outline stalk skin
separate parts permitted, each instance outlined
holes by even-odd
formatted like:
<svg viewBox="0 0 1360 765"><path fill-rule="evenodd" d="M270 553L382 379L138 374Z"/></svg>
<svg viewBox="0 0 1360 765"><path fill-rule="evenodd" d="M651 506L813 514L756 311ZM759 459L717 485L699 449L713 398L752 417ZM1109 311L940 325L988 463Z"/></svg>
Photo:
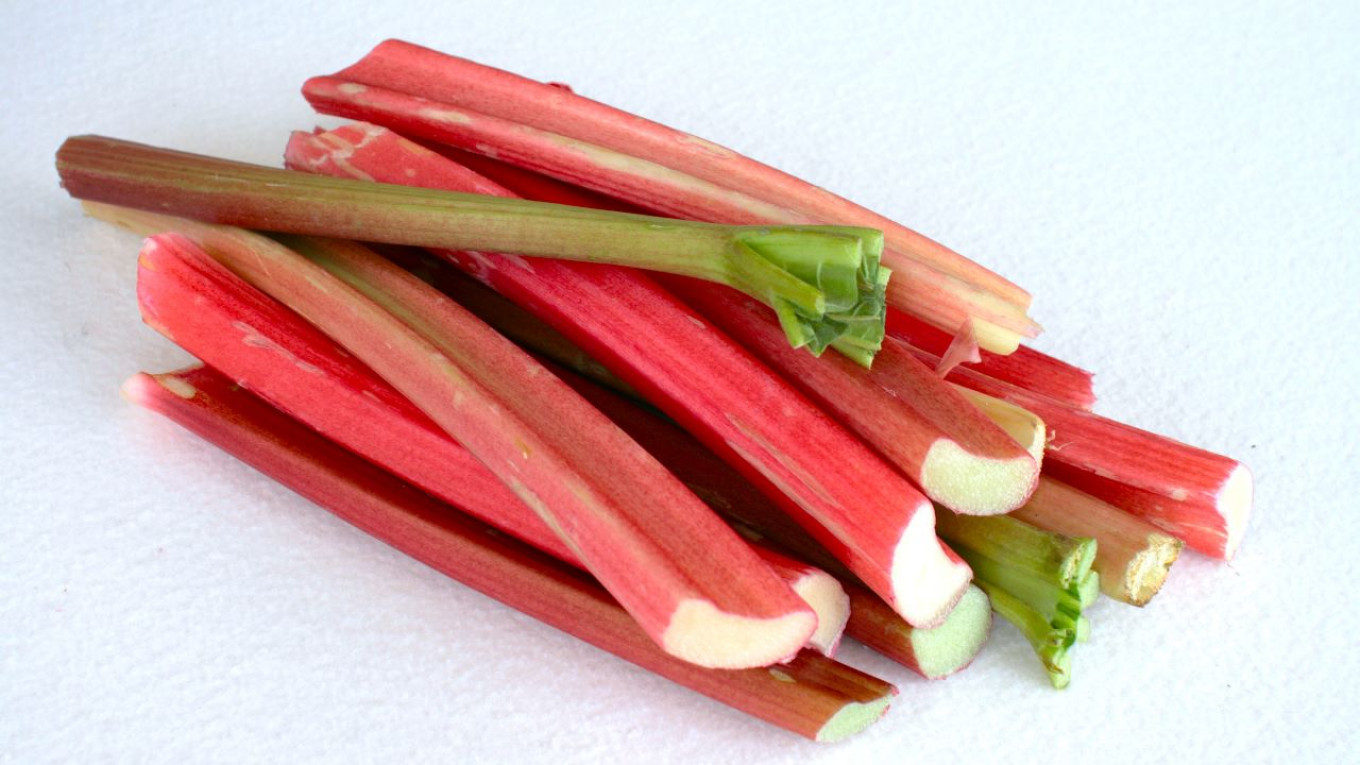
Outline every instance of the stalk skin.
<svg viewBox="0 0 1360 765"><path fill-rule="evenodd" d="M1043 395L1079 409L1090 410L1095 404L1092 373L1027 346L1020 346L1013 354L1001 355L983 350L977 362L963 364L965 368L1020 387L1039 395ZM937 357L943 358L953 342L954 337L902 311L889 309L886 330L889 336L896 337Z"/></svg>
<svg viewBox="0 0 1360 765"><path fill-rule="evenodd" d="M604 590L585 575L430 498L282 414L211 369L201 368L165 375L136 375L123 386L124 395L136 404L166 416L362 530L448 576L534 618L677 683L786 730L818 741L839 740L867 727L880 717L897 690L889 684L817 654L804 653L777 669L713 670L696 667L663 653Z"/></svg>

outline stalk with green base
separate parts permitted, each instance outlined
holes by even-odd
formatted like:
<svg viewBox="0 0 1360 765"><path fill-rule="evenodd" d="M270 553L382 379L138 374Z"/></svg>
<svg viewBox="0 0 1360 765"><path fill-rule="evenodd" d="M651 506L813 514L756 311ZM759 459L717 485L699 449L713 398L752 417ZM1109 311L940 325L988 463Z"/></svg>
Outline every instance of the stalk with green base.
<svg viewBox="0 0 1360 765"><path fill-rule="evenodd" d="M1033 647L1055 688L1065 688L1071 679L1070 647L1089 638L1090 622L1082 613L1099 598L1099 576L1092 568L1098 550L1094 539L1071 537L1037 528L1008 516L974 517L958 515L941 510L937 517L938 532L973 569L975 582L991 599L993 609L1019 629Z"/></svg>
<svg viewBox="0 0 1360 765"><path fill-rule="evenodd" d="M845 348L859 363L869 364L883 336L887 270L878 266L884 239L879 230L844 226L728 226L585 209L514 199L374 183L264 167L95 136L69 138L57 153L57 168L67 191L77 198L256 229L430 247L495 251L621 265L695 277L731 286L774 308L790 344L819 354L832 343Z"/></svg>

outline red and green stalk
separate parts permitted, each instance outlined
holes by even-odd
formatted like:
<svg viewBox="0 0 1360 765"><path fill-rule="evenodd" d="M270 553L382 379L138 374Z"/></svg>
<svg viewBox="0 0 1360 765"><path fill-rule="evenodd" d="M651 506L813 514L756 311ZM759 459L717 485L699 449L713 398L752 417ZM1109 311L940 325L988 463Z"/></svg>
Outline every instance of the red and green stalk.
<svg viewBox="0 0 1360 765"><path fill-rule="evenodd" d="M176 267L216 273L224 280L234 274L305 317L384 379L472 453L542 519L667 652L703 666L730 668L771 664L795 653L815 630L816 616L752 551L676 479L602 415L529 356L418 279L356 245L308 249L306 257L271 240L236 229L182 221L175 227L196 237L198 244L180 235L152 238L141 254L142 273L151 276ZM132 228L161 228L160 216L124 210L111 216ZM195 309L191 295L183 310Z"/></svg>
<svg viewBox="0 0 1360 765"><path fill-rule="evenodd" d="M1039 328L1025 316L1029 295L1011 283L917 233L821 189L714 144L575 95L569 91L398 41L389 41L333 77L315 77L304 85L304 94L318 111L384 124L405 133L483 153L669 215L701 220L765 223L794 221L861 222L887 233L889 266L900 274L889 288L889 301L951 332L971 318L982 342L994 351L1011 352L1021 336L1034 336Z"/></svg>
<svg viewBox="0 0 1360 765"><path fill-rule="evenodd" d="M889 684L817 654L803 652L787 664L772 669L718 670L700 668L663 653L601 586L571 568L429 497L284 415L209 368L156 376L139 374L124 384L124 395L137 404L169 418L373 536L458 581L558 629L686 687L784 729L817 741L837 741L855 734L879 719L897 691Z"/></svg>
<svg viewBox="0 0 1360 765"><path fill-rule="evenodd" d="M534 256L562 258L658 270L720 282L758 298L774 309L792 345L819 353L834 340L854 344L857 359L867 364L883 335L883 290L889 271L878 268L883 236L878 230L841 226L726 226L537 203L476 193L459 193L326 177L224 160L95 136L70 137L57 152L57 168L66 189L76 198L255 229L422 246L492 249Z"/></svg>
<svg viewBox="0 0 1360 765"><path fill-rule="evenodd" d="M639 272L556 260L528 261L485 252L440 250L439 254L525 308L572 340L739 470L916 627L940 624L966 589L970 575L966 565L934 537L934 508L910 483L832 419L706 321ZM389 132L353 125L323 137L295 133L286 155L290 166L317 172L359 174L376 180L440 185L458 183L448 169L452 163ZM395 142L412 148L404 152L381 152L372 147Z"/></svg>
<svg viewBox="0 0 1360 765"><path fill-rule="evenodd" d="M477 459L388 384L302 318L228 272L199 265L191 259L174 258L152 248L139 269L138 298L144 320L193 355L237 381L278 408L411 483L567 563L585 568L573 549ZM808 644L823 653L833 651L844 627L848 605L831 576L766 548L754 547L758 556L815 611L819 623ZM94 208L95 213L116 215L142 228L195 232L191 222L130 211ZM328 239L309 242L311 248L329 248ZM242 235L241 245L249 248L256 238Z"/></svg>

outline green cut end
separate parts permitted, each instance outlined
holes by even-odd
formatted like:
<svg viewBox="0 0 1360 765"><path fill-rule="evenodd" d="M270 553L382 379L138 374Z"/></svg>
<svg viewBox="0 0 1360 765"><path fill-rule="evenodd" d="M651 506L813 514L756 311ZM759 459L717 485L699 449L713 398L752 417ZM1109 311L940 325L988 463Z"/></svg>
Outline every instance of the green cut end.
<svg viewBox="0 0 1360 765"><path fill-rule="evenodd" d="M1077 584L1076 590L1082 610L1089 608L1094 605L1101 592L1101 585L1099 575L1096 571L1089 571L1085 577Z"/></svg>
<svg viewBox="0 0 1360 765"><path fill-rule="evenodd" d="M1051 683L1055 689L1065 688L1069 684L1071 675L1071 661L1069 650L1077 641L1082 617L1068 618L1064 615L1060 615L1052 621L1017 597L1002 588L983 579L975 580L990 598L994 610L1017 628L1031 645L1049 677Z"/></svg>
<svg viewBox="0 0 1360 765"><path fill-rule="evenodd" d="M820 355L828 347L835 347L866 368L883 342L886 308L886 284L891 272L879 265L883 235L878 230L830 226L789 226L785 227L747 227L734 237L732 250L733 286L773 307L790 345Z"/></svg>
<svg viewBox="0 0 1360 765"><path fill-rule="evenodd" d="M846 705L829 720L816 734L815 741L823 743L834 743L842 741L866 729L882 717L891 703L891 696L885 696L868 702L853 702Z"/></svg>
<svg viewBox="0 0 1360 765"><path fill-rule="evenodd" d="M988 638L991 621L991 606L987 595L976 586L970 586L948 617L940 626L930 629L914 629L911 633L911 643L919 671L928 679L939 679L952 674L967 666L976 656Z"/></svg>

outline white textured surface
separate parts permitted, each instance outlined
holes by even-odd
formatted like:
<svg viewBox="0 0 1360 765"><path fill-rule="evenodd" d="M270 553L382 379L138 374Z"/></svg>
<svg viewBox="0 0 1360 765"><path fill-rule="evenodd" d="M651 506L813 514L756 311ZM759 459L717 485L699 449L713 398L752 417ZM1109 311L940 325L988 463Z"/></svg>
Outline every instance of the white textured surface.
<svg viewBox="0 0 1360 765"><path fill-rule="evenodd" d="M1033 3L1023 16L972 3L888 5L698 2L619 8L581 0L517 9L495 2L380 4L193 3L158 12L153 3L24 2L0 9L0 72L4 79L3 278L0 282L0 455L0 762L1036 762L1347 761L1357 753L1356 503L1360 269L1360 7L1353 3ZM1049 329L1039 347L1099 371L1100 411L1247 460L1258 478L1257 511L1237 561L1225 566L1187 554L1154 604L1141 611L1102 601L1067 692L1052 692L1019 636L1003 624L976 665L955 679L929 685L852 646L847 660L901 683L902 697L881 725L839 747L817 747L762 725L548 630L406 560L117 396L118 382L138 369L165 369L187 358L138 322L133 293L135 239L86 220L58 188L51 156L66 134L94 132L249 160L277 162L285 131L316 123L296 91L303 78L347 65L383 36L400 36L548 80L741 149L898 217L1021 282L1037 295L1035 314Z"/></svg>

